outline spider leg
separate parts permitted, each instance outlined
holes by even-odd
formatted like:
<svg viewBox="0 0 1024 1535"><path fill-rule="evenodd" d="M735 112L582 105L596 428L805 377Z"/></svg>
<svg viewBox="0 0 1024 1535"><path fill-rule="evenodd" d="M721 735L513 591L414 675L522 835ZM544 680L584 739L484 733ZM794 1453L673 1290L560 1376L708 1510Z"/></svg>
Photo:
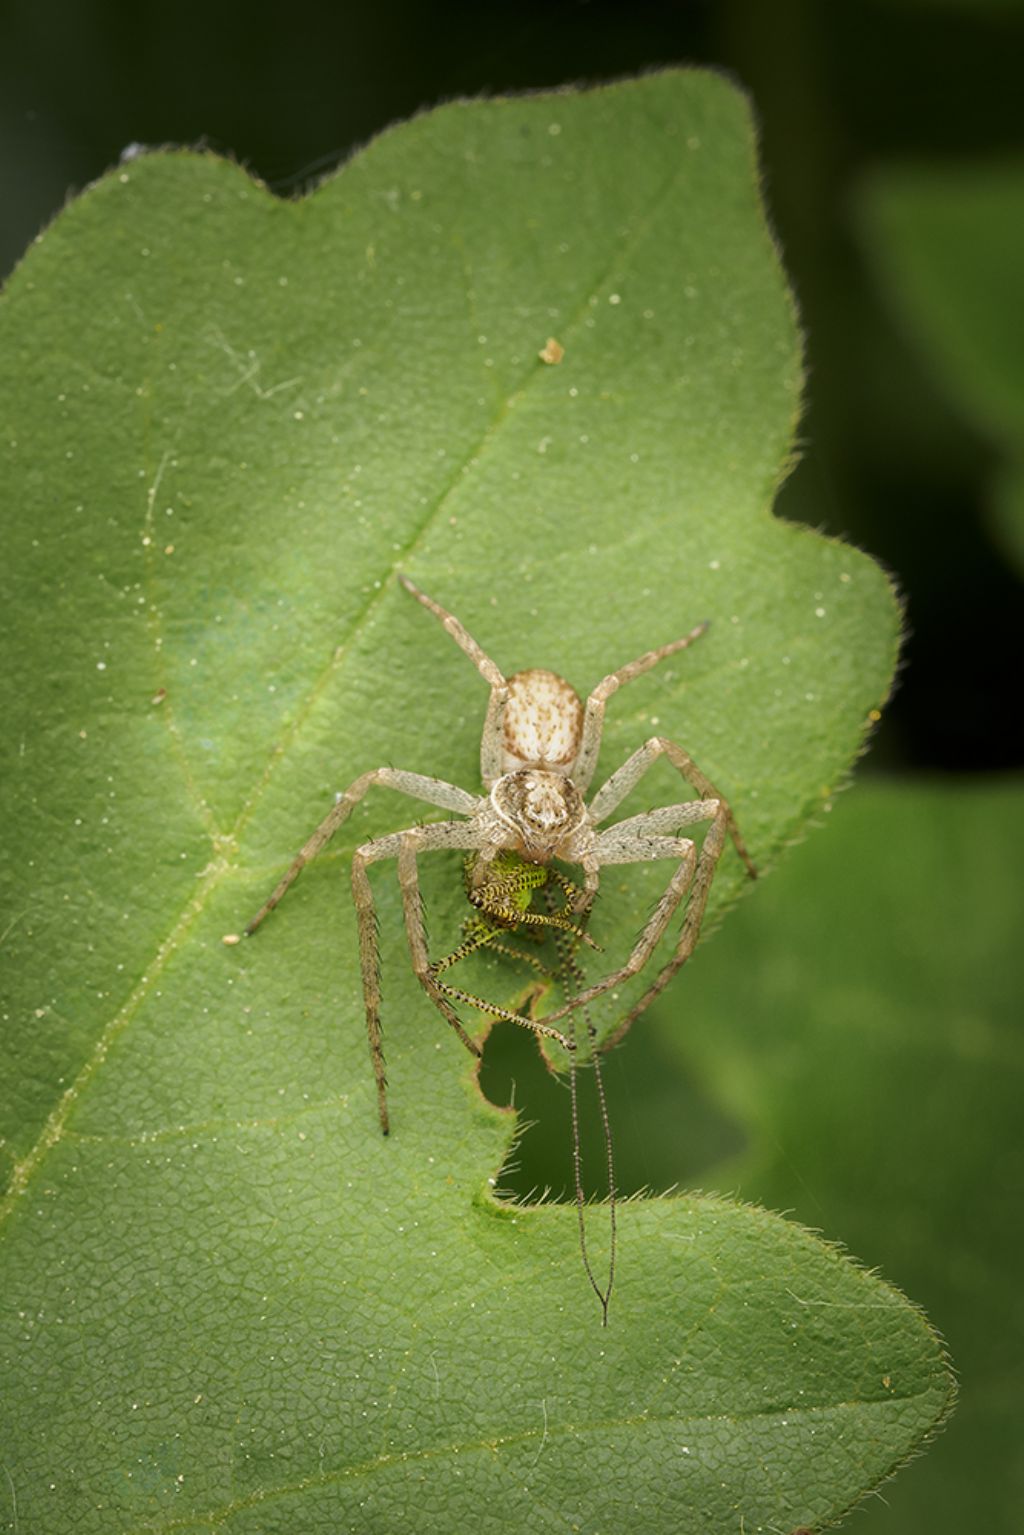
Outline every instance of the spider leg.
<svg viewBox="0 0 1024 1535"><path fill-rule="evenodd" d="M652 1003L690 956L698 940L716 865L724 845L727 823L720 809L708 830L701 849L689 902L674 953L642 996L602 1045L604 1051L615 1047L628 1031L634 1021Z"/></svg>
<svg viewBox="0 0 1024 1535"><path fill-rule="evenodd" d="M751 878L757 878L757 870L741 836L729 804L683 749L667 738L655 737L650 739L627 759L623 765L613 773L594 797L589 808L592 821L595 825L606 819L659 757L664 755L703 801L717 800L727 830Z"/></svg>
<svg viewBox="0 0 1024 1535"><path fill-rule="evenodd" d="M472 995L438 980L435 967L431 964L427 948L418 878L417 856L433 844L426 840L436 828L425 827L399 834L398 869L413 969L422 986L443 1015L473 1052L479 1055L479 1050L466 1034L451 1005L451 1000L462 1001L492 1016L514 1022L541 1036L552 1038L570 1053L575 1045L560 1031L546 1023L531 1019Z"/></svg>
<svg viewBox="0 0 1024 1535"><path fill-rule="evenodd" d="M646 832L658 833L703 819L711 819L692 877L692 890L674 954L639 1001L601 1048L609 1049L622 1038L636 1018L664 988L696 947L713 877L728 832L751 878L758 874L737 826L730 806L684 750L666 738L650 738L612 774L592 800L588 811L594 826L609 816L657 759L664 755L701 798L633 817L598 834L590 855L593 863L637 861L663 856L649 846ZM663 908L660 902L622 974L607 978L582 996L597 995L636 972L633 962ZM670 906L669 917L681 898L681 892ZM671 881L665 896L670 896L673 886ZM647 949L648 958L653 949L653 942ZM579 996L569 1005L579 1005Z"/></svg>
<svg viewBox="0 0 1024 1535"><path fill-rule="evenodd" d="M585 706L581 746L571 772L574 783L584 794L593 777L599 754L606 702L618 689L655 666L662 660L690 646L706 631L708 624L703 622L681 638L646 653L602 679L589 696Z"/></svg>
<svg viewBox="0 0 1024 1535"><path fill-rule="evenodd" d="M361 972L369 1047L377 1088L378 1110L382 1133L388 1134L390 1128L386 1089L387 1083L380 1024L381 989L376 914L367 868L369 864L391 857L400 857L405 837L416 837L421 848L473 848L480 834L471 822L444 822L410 831L390 834L363 845L353 853L351 871L353 898L357 915ZM467 1048L478 1057L480 1052L463 1028L453 1009L441 1005L441 1011ZM422 933L422 912L418 919Z"/></svg>
<svg viewBox="0 0 1024 1535"><path fill-rule="evenodd" d="M503 741L504 717L509 697L509 691L505 677L497 666L487 655L455 616L420 590L408 577L400 573L398 579L406 590L439 619L443 626L463 651L473 662L491 690L481 742L481 778L488 791L503 773Z"/></svg>
<svg viewBox="0 0 1024 1535"><path fill-rule="evenodd" d="M244 930L249 937L278 904L306 865L317 855L348 817L354 807L374 784L379 784L431 804L466 815L472 816L481 806L480 798L452 784L415 773L383 767L360 775L344 792L302 848L274 890Z"/></svg>
<svg viewBox="0 0 1024 1535"><path fill-rule="evenodd" d="M601 865L606 863L648 861L661 856L676 856L672 853L658 854L649 851L651 833L662 834L676 840L676 835L683 826L708 819L712 812L705 801L695 800L656 809L619 822L596 837L592 849L584 856L585 884L582 892L578 892L574 909L581 923L587 922L599 886ZM636 853L637 845L648 851Z"/></svg>
<svg viewBox="0 0 1024 1535"><path fill-rule="evenodd" d="M595 855L603 863L645 862L665 858L679 859L679 864L625 962L617 969L597 982L577 992L569 1002L547 1016L548 1021L557 1020L579 1007L583 1007L639 972L649 960L675 912L690 890L700 865L694 842L688 838L661 835L657 829L663 820L663 811L655 811L653 826L645 827L646 816L635 817L629 833L617 838L618 826L614 827L597 840ZM719 806L714 801L701 805L705 816L715 817L705 839L706 844L718 822ZM666 808L678 813L687 806ZM617 1039L625 1029L615 1031ZM696 815L690 814L687 819L697 819Z"/></svg>
<svg viewBox="0 0 1024 1535"><path fill-rule="evenodd" d="M603 1051L614 1047L690 956L697 943L715 870L729 831L752 875L756 873L733 823L728 805L715 796L659 808L624 820L598 834L590 856L599 864L638 862L675 856L683 859L625 964L616 972L577 995L568 1005L548 1016L553 1020L636 974L649 959L683 897L689 892L689 901L674 952L645 993L601 1046ZM593 802L605 816L623 798L644 769L660 752L648 752L652 746L669 748L693 768L688 757L672 744L659 739L642 748L611 778ZM698 856L690 839L664 836L665 831L703 820L710 821ZM709 782L694 768L693 773L704 785ZM611 786L603 805L598 805Z"/></svg>

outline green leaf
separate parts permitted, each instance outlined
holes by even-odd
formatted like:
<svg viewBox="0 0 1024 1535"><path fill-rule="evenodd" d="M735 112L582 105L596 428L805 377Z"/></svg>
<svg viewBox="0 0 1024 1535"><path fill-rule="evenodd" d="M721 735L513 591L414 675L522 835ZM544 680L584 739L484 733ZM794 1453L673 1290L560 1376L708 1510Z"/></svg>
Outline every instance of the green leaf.
<svg viewBox="0 0 1024 1535"><path fill-rule="evenodd" d="M945 1409L948 1375L928 1326L895 1292L779 1218L711 1199L652 1200L623 1209L618 1283L607 1332L580 1270L572 1209L503 1206L487 1192L507 1149L512 1123L479 1096L466 1055L410 977L393 871L377 879L394 1136L377 1133L346 867L355 844L420 814L388 794L366 802L254 942L225 948L345 783L385 761L474 787L485 691L469 664L391 578L399 565L454 610L505 670L547 664L587 689L610 668L710 617L709 636L615 700L605 739L604 772L656 728L681 740L731 801L765 869L841 782L890 681L899 620L884 576L859 553L771 519L770 501L790 455L801 374L793 312L758 203L750 123L742 97L714 76L679 71L586 93L451 106L386 134L307 200L282 204L225 161L183 152L131 161L68 207L13 276L2 310L3 484L10 554L2 579L11 646L3 673L9 840L3 1122L11 1185L2 1213L3 1462L18 1530L513 1529L532 1519L672 1531L825 1524L902 1460ZM606 882L598 915L610 956L659 884L648 867ZM457 863L438 857L426 893L434 945L453 944L466 908ZM718 913L745 882L731 851L715 884ZM648 803L680 796L668 771L641 787ZM511 997L523 979L504 969L484 981ZM566 349L556 366L537 357L551 335ZM594 1211L591 1242L599 1265L606 1219Z"/></svg>

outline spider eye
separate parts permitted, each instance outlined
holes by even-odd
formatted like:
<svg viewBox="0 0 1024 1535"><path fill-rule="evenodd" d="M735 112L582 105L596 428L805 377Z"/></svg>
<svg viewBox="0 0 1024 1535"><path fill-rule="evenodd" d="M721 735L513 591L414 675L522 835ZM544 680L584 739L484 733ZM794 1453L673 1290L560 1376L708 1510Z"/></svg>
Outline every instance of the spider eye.
<svg viewBox="0 0 1024 1535"><path fill-rule="evenodd" d="M525 783L524 813L534 825L547 829L563 825L568 818L569 810L563 780L550 775L542 777L535 776Z"/></svg>

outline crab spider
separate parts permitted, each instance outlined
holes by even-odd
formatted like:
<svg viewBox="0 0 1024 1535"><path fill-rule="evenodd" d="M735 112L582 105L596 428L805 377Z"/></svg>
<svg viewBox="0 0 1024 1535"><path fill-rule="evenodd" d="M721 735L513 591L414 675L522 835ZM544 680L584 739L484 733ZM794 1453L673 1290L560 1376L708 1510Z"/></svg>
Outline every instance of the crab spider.
<svg viewBox="0 0 1024 1535"><path fill-rule="evenodd" d="M728 804L681 747L661 735L648 739L611 775L587 805L585 798L597 766L606 702L621 687L700 638L706 623L603 677L583 704L569 683L551 671L532 669L507 678L456 618L400 574L403 587L437 618L491 687L481 742L482 796L418 773L383 767L362 774L341 795L245 930L251 936L373 785L387 787L461 817L390 833L363 844L352 855L351 878L357 918L367 1029L383 1133L390 1131L382 1041L376 919L367 867L383 859L396 858L413 972L469 1052L481 1054L452 1007L454 989L441 982L428 954L419 889L418 858L423 853L446 848L472 854L471 891L487 886L489 867L501 853L512 852L527 863L548 865L553 858L581 867L584 879L573 909L577 924L585 923L605 865L665 860L677 863L666 888L624 964L539 1021L489 1003L486 1010L554 1040L572 1054L576 1041L554 1026L562 1018L638 973L648 962L677 908L689 896L675 951L602 1048L615 1044L682 966L696 945L715 869L728 833L751 878L757 874ZM698 797L648 811L599 829L654 763L664 755ZM700 849L681 829L709 822Z"/></svg>

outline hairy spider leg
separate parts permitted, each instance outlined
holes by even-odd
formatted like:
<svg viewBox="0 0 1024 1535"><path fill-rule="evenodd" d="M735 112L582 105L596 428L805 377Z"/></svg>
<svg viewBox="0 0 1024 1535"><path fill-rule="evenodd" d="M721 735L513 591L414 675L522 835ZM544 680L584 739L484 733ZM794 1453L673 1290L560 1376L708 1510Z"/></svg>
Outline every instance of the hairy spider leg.
<svg viewBox="0 0 1024 1535"><path fill-rule="evenodd" d="M581 745L571 772L574 783L584 795L594 777L600 749L606 704L608 700L618 689L654 667L664 659L687 648L702 636L710 625L705 620L683 637L648 652L603 678L592 691L585 703Z"/></svg>
<svg viewBox="0 0 1024 1535"><path fill-rule="evenodd" d="M645 966L667 928L674 913L689 893L699 862L694 842L688 838L662 835L638 825L633 839L626 843L604 843L598 838L597 852L602 864L675 859L678 865L627 959L618 969L587 987L569 1002L545 1016L552 1022L558 1021L577 1007L585 1007L598 997L629 979ZM713 822L704 839L707 844L716 823L717 806L712 811L705 807L705 814ZM645 817L635 817L636 823L642 823ZM650 814L660 818L660 810ZM616 1039L624 1032L616 1029ZM664 807L679 810L685 807ZM602 1049L611 1047L603 1042Z"/></svg>
<svg viewBox="0 0 1024 1535"><path fill-rule="evenodd" d="M381 767L363 774L347 788L301 849L276 887L244 930L247 937L251 936L271 911L276 907L307 864L321 851L371 787L378 784L442 808L471 816L482 806L480 798L452 784L420 774L386 767Z"/></svg>
<svg viewBox="0 0 1024 1535"><path fill-rule="evenodd" d="M738 830L729 805L684 750L664 737L648 739L608 780L594 798L590 807L592 819L597 823L611 813L658 758L664 754L701 798L627 819L598 834L591 857L597 866L675 856L667 845L674 840L689 846L685 864L675 873L625 965L581 994L575 1004L594 998L637 973L650 958L671 917L692 882L689 902L675 951L646 992L601 1047L611 1049L684 964L696 946L715 870L728 832L751 878L758 874ZM691 862L694 846L688 839L662 839L659 833L705 819L711 821L694 866ZM550 1015L553 1021L564 1015L564 1008ZM657 851L658 841L665 841L665 852ZM690 878L683 875L686 864L690 864Z"/></svg>
<svg viewBox="0 0 1024 1535"><path fill-rule="evenodd" d="M510 695L507 679L455 616L423 592L405 574L399 573L398 578L404 588L435 616L475 666L491 690L481 741L481 777L484 785L489 791L504 772L504 719Z"/></svg>
<svg viewBox="0 0 1024 1535"><path fill-rule="evenodd" d="M726 828L750 877L756 880L758 872L740 834L729 803L697 766L692 757L674 742L661 736L649 739L628 758L610 777L594 797L589 808L592 821L596 825L607 818L660 756L665 755L701 800L716 800L721 808Z"/></svg>
<svg viewBox="0 0 1024 1535"><path fill-rule="evenodd" d="M606 864L653 861L674 858L681 860L681 869L677 870L640 934L626 964L580 993L579 997L547 1016L555 1022L578 1006L588 1003L634 974L645 965L664 932L674 912L687 893L697 863L695 846L691 839L675 835L684 826L715 818L721 808L717 800L693 800L662 807L625 820L597 834L583 858L586 875L582 908L577 901L573 914L581 921L587 920L593 898L599 886L600 869Z"/></svg>
<svg viewBox="0 0 1024 1535"><path fill-rule="evenodd" d="M644 994L603 1043L602 1049L611 1050L620 1042L634 1022L656 998L691 955L698 941L715 868L725 842L724 822L717 818L709 828L703 843L689 902L674 953Z"/></svg>
<svg viewBox="0 0 1024 1535"><path fill-rule="evenodd" d="M367 869L370 864L386 858L397 858L409 941L415 972L443 1016L469 1051L479 1058L481 1052L446 999L424 982L417 958L425 949L422 913L418 906L412 922L402 872L404 855L410 846L421 852L442 849L469 850L479 845L479 833L473 822L441 822L386 835L362 846L353 853L351 871L352 892L357 915L362 980L369 1046L377 1090L379 1116L382 1132L388 1135L390 1126L387 1098L387 1082L380 1021L381 993L376 913Z"/></svg>
<svg viewBox="0 0 1024 1535"><path fill-rule="evenodd" d="M304 845L272 893L244 930L250 937L289 890L304 868L324 847L369 789L375 785L391 788L410 797L473 817L482 803L479 797L445 781L383 766L362 775L350 785ZM353 856L351 876L358 923L362 980L369 1046L377 1087L379 1117L383 1134L389 1131L384 1060L381 1042L379 969L375 914L366 868L369 862L398 855L401 834L392 834L363 846ZM443 823L423 830L431 832L430 846L471 849L480 847L479 833L474 821ZM480 1054L450 1007L439 1008L465 1045L475 1054Z"/></svg>

